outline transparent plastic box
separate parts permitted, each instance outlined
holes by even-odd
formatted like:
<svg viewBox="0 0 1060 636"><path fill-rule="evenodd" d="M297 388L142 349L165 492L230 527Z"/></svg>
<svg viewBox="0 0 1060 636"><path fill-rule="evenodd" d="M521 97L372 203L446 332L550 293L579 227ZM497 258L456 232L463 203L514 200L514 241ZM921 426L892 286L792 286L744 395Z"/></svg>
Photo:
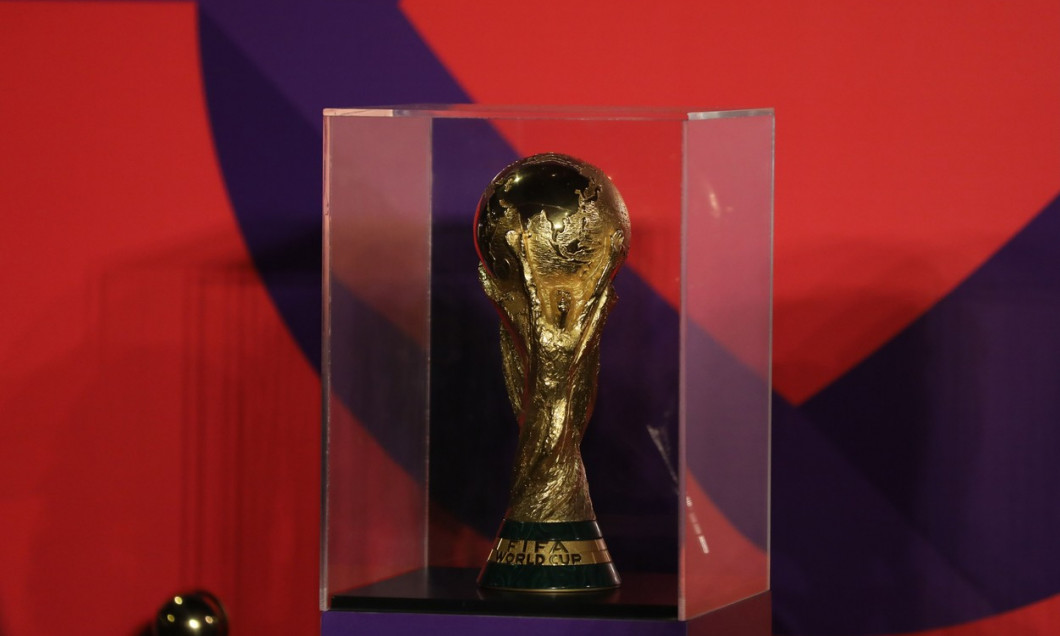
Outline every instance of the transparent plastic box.
<svg viewBox="0 0 1060 636"><path fill-rule="evenodd" d="M322 610L367 609L691 619L769 590L769 484L773 114L771 110L585 109L427 106L324 111L324 492L320 595ZM502 375L497 313L479 286L472 224L478 199L492 178L515 159L539 152L560 152L593 163L609 175L626 201L632 226L630 255L614 282L619 297L604 326L597 403L582 446L592 500L611 554L624 582L619 591L560 606L537 597L492 599L474 585L505 511L517 429Z"/></svg>

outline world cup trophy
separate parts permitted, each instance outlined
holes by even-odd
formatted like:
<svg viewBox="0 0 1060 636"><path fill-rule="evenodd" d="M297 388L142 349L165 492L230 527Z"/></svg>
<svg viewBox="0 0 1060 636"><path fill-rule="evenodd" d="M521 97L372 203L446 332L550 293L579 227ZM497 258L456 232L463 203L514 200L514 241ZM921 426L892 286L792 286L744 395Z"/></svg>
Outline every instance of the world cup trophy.
<svg viewBox="0 0 1060 636"><path fill-rule="evenodd" d="M474 220L480 282L499 312L503 374L519 430L508 508L492 550L479 576L480 586L493 589L550 592L601 590L616 587L621 583L595 518L579 448L596 399L602 328L615 297L612 280L629 251L630 224L625 204L611 180L597 167L565 155L548 153L524 158L505 168L485 189Z"/></svg>

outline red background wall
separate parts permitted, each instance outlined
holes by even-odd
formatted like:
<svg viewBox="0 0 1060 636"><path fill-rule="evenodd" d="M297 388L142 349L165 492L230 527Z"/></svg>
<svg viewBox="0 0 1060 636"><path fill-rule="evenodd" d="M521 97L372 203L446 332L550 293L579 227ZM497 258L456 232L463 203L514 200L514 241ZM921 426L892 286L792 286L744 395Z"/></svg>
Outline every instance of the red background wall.
<svg viewBox="0 0 1060 636"><path fill-rule="evenodd" d="M319 377L267 279L268 270L232 203L233 184L222 171L204 75L217 72L201 54L203 13L226 28L266 19L251 9L185 2L0 2L0 520L0 636L59 633L133 634L172 591L204 585L226 600L239 634L310 633L316 629L319 474ZM1045 208L1060 190L1060 10L1055 2L884 3L540 2L531 7L472 0L433 2L409 0L349 25L351 32L388 28L398 18L470 99L490 103L699 104L777 108L775 389L797 407L853 368L954 289ZM321 103L313 88L337 80L309 65L273 78L292 103L311 123L321 107L439 99L410 75L406 60L359 47L352 35L345 64L364 71L363 91L333 96L347 103ZM1049 633L1057 627L1054 597L946 633L991 633L1018 625L1021 633ZM284 27L272 32L272 55L296 57L314 37L306 3L260 10ZM267 55L233 34L246 56L268 67ZM968 483L978 479L975 465L963 468ZM389 93L372 80L402 87Z"/></svg>

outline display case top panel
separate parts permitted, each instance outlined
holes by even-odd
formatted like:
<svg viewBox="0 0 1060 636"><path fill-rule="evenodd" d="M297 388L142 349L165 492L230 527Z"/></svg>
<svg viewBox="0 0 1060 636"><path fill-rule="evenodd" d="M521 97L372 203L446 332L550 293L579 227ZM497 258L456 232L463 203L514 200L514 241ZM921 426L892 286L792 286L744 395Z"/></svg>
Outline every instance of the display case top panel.
<svg viewBox="0 0 1060 636"><path fill-rule="evenodd" d="M640 107L560 106L480 105L478 104L446 105L425 104L413 106L360 108L330 108L324 110L324 117L414 117L480 119L551 119L651 121L680 121L772 115L774 110L766 108L719 109L715 108Z"/></svg>

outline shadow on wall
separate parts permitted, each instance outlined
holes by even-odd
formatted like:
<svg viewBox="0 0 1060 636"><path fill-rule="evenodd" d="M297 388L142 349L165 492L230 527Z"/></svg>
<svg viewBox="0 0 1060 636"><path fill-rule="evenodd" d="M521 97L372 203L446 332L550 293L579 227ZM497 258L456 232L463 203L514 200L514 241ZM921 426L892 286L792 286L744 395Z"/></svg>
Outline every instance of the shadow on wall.
<svg viewBox="0 0 1060 636"><path fill-rule="evenodd" d="M25 601L18 604L42 633L68 633L85 617L100 618L99 598L120 599L124 612L107 613L114 632L153 613L160 599L181 586L207 585L220 591L239 615L255 616L254 605L266 598L281 615L269 617L269 624L308 625L315 624L319 498L319 390L316 378L275 315L255 272L241 259L213 247L226 241L205 237L190 244L141 252L86 274L86 287L60 294L20 342L29 347L55 339L56 320L66 323L69 345L48 358L48 362L5 389L4 417L21 423L12 456L22 459L13 467L26 498L23 527L14 531L26 544ZM63 597L63 613L32 605L53 602Z"/></svg>
<svg viewBox="0 0 1060 636"><path fill-rule="evenodd" d="M931 260L922 257L921 251L900 244L888 245L877 242L845 242L806 248L788 258L783 264L787 271L777 271L774 276L781 280L801 270L801 263L817 263L814 254L823 250L837 255L834 259L853 267L864 262L863 254L883 251L905 253L900 266L886 272L864 271L864 284L856 287L800 290L797 296L774 295L774 333L783 338L798 333L799 341L782 340L775 342L773 366L774 388L790 401L801 403L860 362L907 326L906 318L917 307L930 306L930 299L924 298L921 290L936 288L935 284L924 281L941 281L942 277L933 267ZM836 307L838 302L848 309L841 314L823 314L822 308ZM896 260L892 254L888 261Z"/></svg>

